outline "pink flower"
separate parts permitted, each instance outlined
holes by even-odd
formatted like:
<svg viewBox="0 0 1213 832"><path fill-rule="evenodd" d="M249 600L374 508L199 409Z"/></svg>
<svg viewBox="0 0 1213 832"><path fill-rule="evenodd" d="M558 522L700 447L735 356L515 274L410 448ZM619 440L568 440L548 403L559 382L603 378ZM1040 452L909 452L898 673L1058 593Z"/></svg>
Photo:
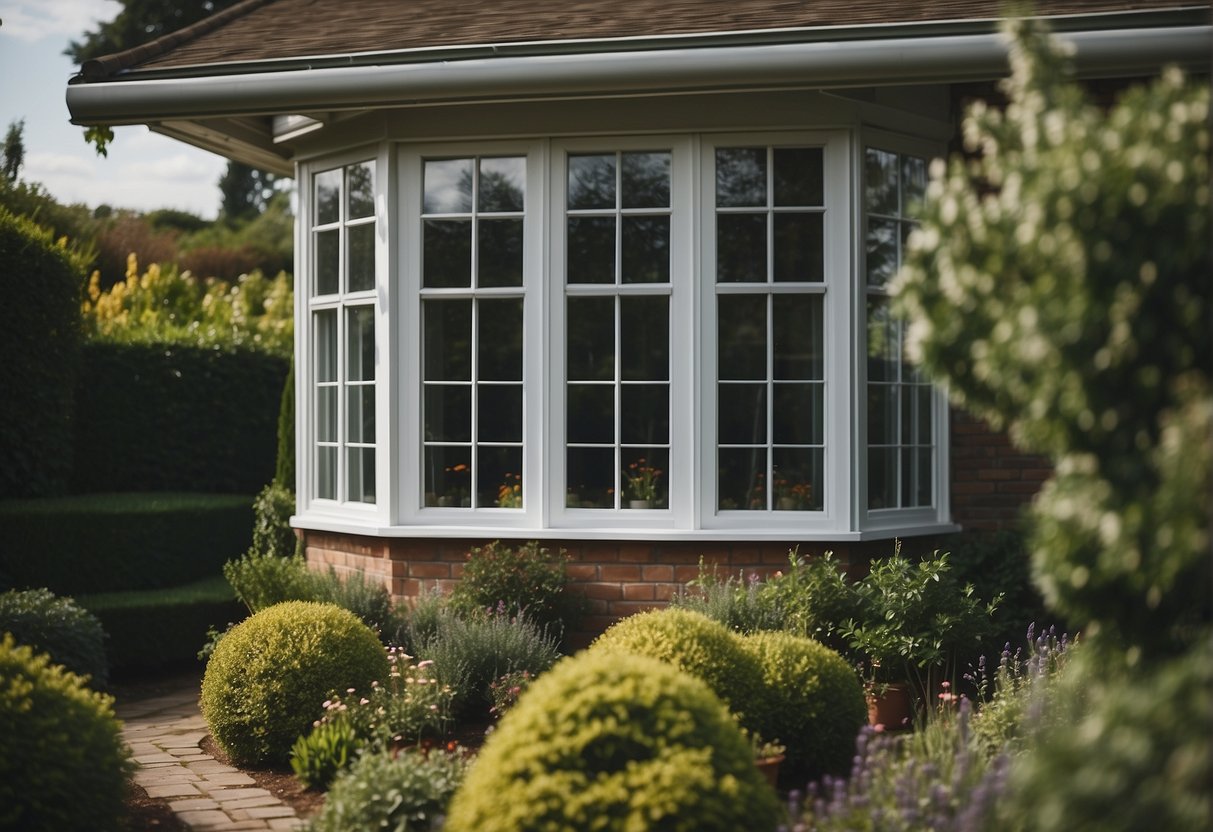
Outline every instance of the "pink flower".
<svg viewBox="0 0 1213 832"><path fill-rule="evenodd" d="M361 705L365 705L369 704L369 700L366 698L361 698L359 704Z"/></svg>
<svg viewBox="0 0 1213 832"><path fill-rule="evenodd" d="M416 668L420 669L432 666L434 662L431 660L425 660L418 663Z"/></svg>

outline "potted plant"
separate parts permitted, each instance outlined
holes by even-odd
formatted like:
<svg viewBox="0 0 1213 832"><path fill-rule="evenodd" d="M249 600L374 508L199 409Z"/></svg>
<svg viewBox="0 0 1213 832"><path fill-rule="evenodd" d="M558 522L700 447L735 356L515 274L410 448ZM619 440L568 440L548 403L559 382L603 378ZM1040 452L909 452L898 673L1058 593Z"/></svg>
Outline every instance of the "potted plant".
<svg viewBox="0 0 1213 832"><path fill-rule="evenodd" d="M739 725L742 733L749 741L753 750L755 765L764 776L773 788L777 788L778 777L780 766L786 757L786 747L777 739L769 741L765 740L756 732L751 731ZM734 715L735 721L738 716Z"/></svg>
<svg viewBox="0 0 1213 832"><path fill-rule="evenodd" d="M1002 597L983 602L977 598L971 585L960 585L950 573L947 553L934 552L931 558L916 562L902 556L899 543L893 557L874 561L867 577L855 584L856 617L844 623L840 631L851 647L865 659L865 680L870 699L872 719L897 726L902 722L879 712L881 696L909 697L924 700L943 680L955 680L959 665L991 630L991 617Z"/></svg>
<svg viewBox="0 0 1213 832"><path fill-rule="evenodd" d="M625 473L627 484L627 495L629 499L629 507L633 509L650 509L655 505L659 497L658 483L663 472L654 466L647 464L647 460L643 457L628 465L628 469Z"/></svg>

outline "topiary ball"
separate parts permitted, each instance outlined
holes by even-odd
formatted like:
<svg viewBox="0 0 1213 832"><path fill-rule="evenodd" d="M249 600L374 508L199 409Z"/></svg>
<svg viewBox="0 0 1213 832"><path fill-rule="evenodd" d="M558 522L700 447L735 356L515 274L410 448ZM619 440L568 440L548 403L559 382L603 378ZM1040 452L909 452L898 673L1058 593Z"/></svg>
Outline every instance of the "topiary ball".
<svg viewBox="0 0 1213 832"><path fill-rule="evenodd" d="M593 642L590 649L597 651L619 651L659 659L682 669L704 681L747 726L753 728L746 714L761 694L761 669L756 659L742 647L740 637L721 624L699 613L680 607L632 615L616 623Z"/></svg>
<svg viewBox="0 0 1213 832"><path fill-rule="evenodd" d="M9 633L0 640L0 736L4 751L0 756L0 829L17 829L35 832L74 829L107 830L124 829L125 801L128 777L133 768L112 709L113 698L88 689L83 679L52 663L46 654L36 654L29 646L18 646Z"/></svg>
<svg viewBox="0 0 1213 832"><path fill-rule="evenodd" d="M756 731L766 740L779 739L787 748L787 766L795 777L816 777L822 774L843 774L848 770L854 753L857 734L867 718L865 698L858 674L838 653L810 639L783 632L762 632L740 638L743 648L758 661L765 691L750 711L749 719Z"/></svg>
<svg viewBox="0 0 1213 832"><path fill-rule="evenodd" d="M13 590L0 594L0 632L12 633L17 643L29 646L37 652L49 654L51 661L78 675L89 677L93 687L104 688L108 681L108 665L104 645L105 633L97 617L79 606L70 598L61 598L44 588L22 591Z"/></svg>
<svg viewBox="0 0 1213 832"><path fill-rule="evenodd" d="M692 832L762 832L775 829L779 813L778 798L754 765L752 749L719 699L702 681L659 660L604 651L587 651L562 661L534 682L490 736L452 802L445 827L447 832L602 831L655 829Z"/></svg>
<svg viewBox="0 0 1213 832"><path fill-rule="evenodd" d="M237 625L218 643L208 663L202 683L201 709L213 737L236 764L285 763L295 739L307 730L323 711L323 702L330 693L350 689L369 690L372 681L387 679L389 670L386 653L374 632L348 611L331 604L295 601L270 606Z"/></svg>

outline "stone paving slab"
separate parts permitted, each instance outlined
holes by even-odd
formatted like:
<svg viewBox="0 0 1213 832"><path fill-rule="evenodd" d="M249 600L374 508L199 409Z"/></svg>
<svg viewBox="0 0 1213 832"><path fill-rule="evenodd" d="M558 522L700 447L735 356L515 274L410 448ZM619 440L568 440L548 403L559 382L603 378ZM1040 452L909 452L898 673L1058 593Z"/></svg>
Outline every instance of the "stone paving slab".
<svg viewBox="0 0 1213 832"><path fill-rule="evenodd" d="M241 832L245 830L302 830L306 825L293 810L265 789L257 788L254 780L236 768L222 763L201 751L200 742L206 734L206 724L200 713L196 688L192 686L185 690L133 703L117 703L117 716L124 721L123 736L138 766L133 779L150 797L169 799L169 805L181 821L192 830L207 832Z"/></svg>

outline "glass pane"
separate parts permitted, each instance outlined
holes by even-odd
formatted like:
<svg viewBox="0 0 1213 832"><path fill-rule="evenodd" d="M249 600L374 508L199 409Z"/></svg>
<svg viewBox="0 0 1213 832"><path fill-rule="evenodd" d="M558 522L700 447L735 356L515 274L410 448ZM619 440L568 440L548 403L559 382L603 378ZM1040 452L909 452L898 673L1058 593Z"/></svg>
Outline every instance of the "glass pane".
<svg viewBox="0 0 1213 832"><path fill-rule="evenodd" d="M375 285L375 234L376 228L373 223L368 223L347 228L347 243L348 265L347 275L348 291L353 292L371 290Z"/></svg>
<svg viewBox="0 0 1213 832"><path fill-rule="evenodd" d="M773 442L781 444L824 444L824 386L820 384L774 384L773 421Z"/></svg>
<svg viewBox="0 0 1213 832"><path fill-rule="evenodd" d="M766 380L767 373L767 295L730 295L718 297L718 378L723 379L750 380Z"/></svg>
<svg viewBox="0 0 1213 832"><path fill-rule="evenodd" d="M374 161L368 161L347 168L347 184L348 190L347 219L355 219L374 215Z"/></svg>
<svg viewBox="0 0 1213 832"><path fill-rule="evenodd" d="M933 482L932 453L930 449L913 448L903 450L903 497L908 507L917 507L933 505Z"/></svg>
<svg viewBox="0 0 1213 832"><path fill-rule="evenodd" d="M868 396L868 444L873 445L898 445L897 427L898 423L897 411L898 409L897 386L886 384L869 384L867 388Z"/></svg>
<svg viewBox="0 0 1213 832"><path fill-rule="evenodd" d="M427 300L423 302L424 348L424 380L433 381L446 380L451 381L470 380L471 348L471 300L449 301Z"/></svg>
<svg viewBox="0 0 1213 832"><path fill-rule="evenodd" d="M571 155L569 159L568 210L591 209L612 209L616 207L615 191L616 181L616 159L614 154L607 155Z"/></svg>
<svg viewBox="0 0 1213 832"><path fill-rule="evenodd" d="M868 286L884 287L896 273L898 266L898 246L899 222L869 218L867 235L865 239L867 282Z"/></svg>
<svg viewBox="0 0 1213 832"><path fill-rule="evenodd" d="M523 377L523 300L511 299L479 300L478 379L483 380L506 381L521 381Z"/></svg>
<svg viewBox="0 0 1213 832"><path fill-rule="evenodd" d="M655 217L626 216L621 219L621 235L622 260L621 279L625 283L668 283L670 278L669 248L670 234L670 220L669 216Z"/></svg>
<svg viewBox="0 0 1213 832"><path fill-rule="evenodd" d="M917 414L916 419L915 431L909 434L910 440L920 445L933 445L934 441L933 426L934 421L933 412L934 391L932 387L925 385L916 385L914 389L914 408Z"/></svg>
<svg viewBox="0 0 1213 832"><path fill-rule="evenodd" d="M566 490L566 506L578 508L615 508L615 453L613 448L566 448L567 485Z"/></svg>
<svg viewBox="0 0 1213 832"><path fill-rule="evenodd" d="M317 451L317 497L323 499L337 499L337 447L319 447Z"/></svg>
<svg viewBox="0 0 1213 832"><path fill-rule="evenodd" d="M424 421L423 426L424 436L427 441L458 441L466 442L471 440L471 385L443 385L425 384L424 389Z"/></svg>
<svg viewBox="0 0 1213 832"><path fill-rule="evenodd" d="M630 152L622 154L622 208L664 208L670 206L670 179L671 155L667 152L643 153Z"/></svg>
<svg viewBox="0 0 1213 832"><path fill-rule="evenodd" d="M868 483L869 509L893 508L897 506L897 456L899 452L896 448L870 448L868 452Z"/></svg>
<svg viewBox="0 0 1213 832"><path fill-rule="evenodd" d="M522 448L480 447L478 454L477 485L476 505L480 507L523 508L522 470Z"/></svg>
<svg viewBox="0 0 1213 832"><path fill-rule="evenodd" d="M729 282L767 282L768 277L767 262L767 214L720 214L717 218L717 281L722 283Z"/></svg>
<svg viewBox="0 0 1213 832"><path fill-rule="evenodd" d="M483 213L492 212L519 212L524 210L526 159L521 157L491 158L481 160L478 193L479 198L478 211Z"/></svg>
<svg viewBox="0 0 1213 832"><path fill-rule="evenodd" d="M338 395L339 389L336 385L318 388L316 392L317 412L316 439L322 442L336 442L338 438Z"/></svg>
<svg viewBox="0 0 1213 832"><path fill-rule="evenodd" d="M651 297L626 297L620 299L621 331L621 375L624 380L669 380L669 298L665 296Z"/></svg>
<svg viewBox="0 0 1213 832"><path fill-rule="evenodd" d="M789 213L774 215L774 280L780 282L822 282L824 278L823 217L821 213Z"/></svg>
<svg viewBox="0 0 1213 832"><path fill-rule="evenodd" d="M346 391L347 409L346 430L348 442L371 444L375 443L375 387L370 384L349 386Z"/></svg>
<svg viewBox="0 0 1213 832"><path fill-rule="evenodd" d="M669 390L666 384L623 384L621 391L621 442L625 444L669 444Z"/></svg>
<svg viewBox="0 0 1213 832"><path fill-rule="evenodd" d="M721 207L750 206L767 206L767 153L765 148L722 148L716 150L716 206Z"/></svg>
<svg viewBox="0 0 1213 832"><path fill-rule="evenodd" d="M361 306L347 308L347 381L368 381L375 379L375 337L374 306Z"/></svg>
<svg viewBox="0 0 1213 832"><path fill-rule="evenodd" d="M668 469L669 451L665 448L627 448L622 451L622 464L623 508L644 509L666 508L668 504Z"/></svg>
<svg viewBox="0 0 1213 832"><path fill-rule="evenodd" d="M925 159L908 156L903 156L901 160L902 190L901 216L911 216L924 199L928 178L928 167Z"/></svg>
<svg viewBox="0 0 1213 832"><path fill-rule="evenodd" d="M569 297L567 301L567 379L572 380L609 380L614 378L615 311L613 298L579 298Z"/></svg>
<svg viewBox="0 0 1213 832"><path fill-rule="evenodd" d="M773 362L774 378L784 380L820 380L824 378L823 355L824 326L822 297L818 295L779 295L773 303Z"/></svg>
<svg viewBox="0 0 1213 832"><path fill-rule="evenodd" d="M616 221L614 217L583 217L568 219L567 248L567 284L615 283L615 245Z"/></svg>
<svg viewBox="0 0 1213 832"><path fill-rule="evenodd" d="M897 215L899 206L898 189L898 176L897 155L869 147L865 154L865 195L866 205L869 212L891 215Z"/></svg>
<svg viewBox="0 0 1213 832"><path fill-rule="evenodd" d="M868 366L868 380L873 381L894 381L900 379L900 328L889 307L886 299L869 297L867 304Z"/></svg>
<svg viewBox="0 0 1213 832"><path fill-rule="evenodd" d="M315 313L313 317L315 332L315 346L316 382L337 382L337 310L323 310Z"/></svg>
<svg viewBox="0 0 1213 832"><path fill-rule="evenodd" d="M726 445L739 444L765 444L767 440L767 384L718 384L718 444Z"/></svg>
<svg viewBox="0 0 1213 832"><path fill-rule="evenodd" d="M767 448L747 449L718 449L718 489L720 510L766 510L768 505L766 484Z"/></svg>
<svg viewBox="0 0 1213 832"><path fill-rule="evenodd" d="M318 225L336 222L340 219L340 194L342 169L335 169L317 174L314 178L315 196L315 223Z"/></svg>
<svg viewBox="0 0 1213 832"><path fill-rule="evenodd" d="M821 510L823 506L824 453L821 449L777 448L773 452L773 476L774 482L773 509L783 511L800 511Z"/></svg>
<svg viewBox="0 0 1213 832"><path fill-rule="evenodd" d="M823 185L823 153L821 148L778 148L773 151L774 161L774 205L779 206L824 206Z"/></svg>
<svg viewBox="0 0 1213 832"><path fill-rule="evenodd" d="M615 390L613 385L601 385L567 384L567 442L572 443L584 443L615 444Z"/></svg>
<svg viewBox="0 0 1213 832"><path fill-rule="evenodd" d="M452 507L469 507L471 503L471 452L469 447L438 447L425 447L424 472L425 505L429 506Z"/></svg>
<svg viewBox="0 0 1213 832"><path fill-rule="evenodd" d="M487 220L482 218L478 223L478 287L521 286L523 281L523 219Z"/></svg>
<svg viewBox="0 0 1213 832"><path fill-rule="evenodd" d="M424 163L424 179L423 214L447 213L468 213L472 211L473 159L455 159L453 160L429 160Z"/></svg>
<svg viewBox="0 0 1213 832"><path fill-rule="evenodd" d="M340 230L335 229L327 231L317 232L315 236L315 296L333 294L339 291L340 254L339 246Z"/></svg>
<svg viewBox="0 0 1213 832"><path fill-rule="evenodd" d="M471 278L471 240L472 222L465 220L425 220L424 225L423 250L423 287L428 288L444 288L469 287Z"/></svg>
<svg viewBox="0 0 1213 832"><path fill-rule="evenodd" d="M347 448L348 470L347 486L349 493L348 500L354 502L375 503L375 450L368 448Z"/></svg>
<svg viewBox="0 0 1213 832"><path fill-rule="evenodd" d="M478 388L478 433L480 441L522 442L523 437L523 394L521 385L492 385L480 384Z"/></svg>

